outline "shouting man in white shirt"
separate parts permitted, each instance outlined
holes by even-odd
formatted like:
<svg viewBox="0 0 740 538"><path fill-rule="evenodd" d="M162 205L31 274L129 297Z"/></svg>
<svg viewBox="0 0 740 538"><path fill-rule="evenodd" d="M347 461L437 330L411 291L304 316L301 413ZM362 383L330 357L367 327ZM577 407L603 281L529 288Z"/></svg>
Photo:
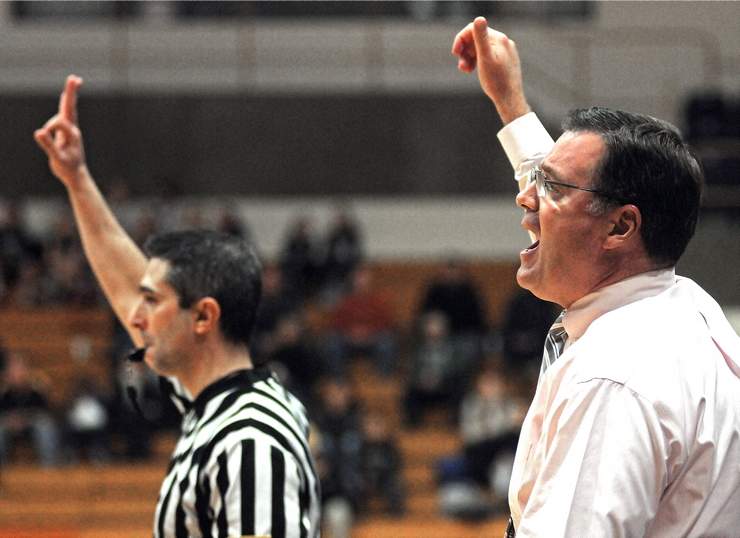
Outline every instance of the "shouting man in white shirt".
<svg viewBox="0 0 740 538"><path fill-rule="evenodd" d="M479 17L456 36L452 49L461 72L477 71L483 90L492 101L505 126L498 135L521 187L515 201L524 211L522 223L534 242L520 253L519 284L541 298L564 307L546 342L540 379L520 436L509 492L511 516L508 537L731 537L740 534L740 365L740 341L717 303L692 280L676 276L674 268L695 230L703 179L700 166L673 125L647 116L597 107L572 111L563 123L564 134L554 143L529 107L523 93L520 63L515 43Z"/></svg>

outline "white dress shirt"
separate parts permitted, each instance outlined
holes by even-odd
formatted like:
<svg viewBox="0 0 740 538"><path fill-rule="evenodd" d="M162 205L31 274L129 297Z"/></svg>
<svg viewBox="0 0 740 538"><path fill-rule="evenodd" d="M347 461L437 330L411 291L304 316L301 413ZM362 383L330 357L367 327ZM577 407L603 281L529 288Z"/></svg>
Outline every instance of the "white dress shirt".
<svg viewBox="0 0 740 538"><path fill-rule="evenodd" d="M522 428L509 491L510 508L518 537L723 537L740 538L740 341L716 302L693 281L675 275L673 269L642 273L591 293L570 306L563 320L569 338L562 356L543 374ZM499 135L519 179L548 153L553 144L534 114L529 114L506 126Z"/></svg>

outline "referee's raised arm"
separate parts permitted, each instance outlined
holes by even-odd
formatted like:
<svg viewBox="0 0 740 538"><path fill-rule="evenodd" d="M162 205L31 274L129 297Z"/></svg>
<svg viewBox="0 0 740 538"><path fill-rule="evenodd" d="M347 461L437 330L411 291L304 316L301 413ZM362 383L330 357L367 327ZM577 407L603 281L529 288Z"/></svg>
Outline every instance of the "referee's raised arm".
<svg viewBox="0 0 740 538"><path fill-rule="evenodd" d="M129 316L139 298L139 284L147 264L147 259L116 219L97 186L87 166L82 133L79 127L77 108L77 94L83 82L80 77L69 75L61 94L57 113L34 133L35 140L48 156L50 170L66 188L86 257L111 306L137 345L143 344L139 331L134 330L129 323Z"/></svg>

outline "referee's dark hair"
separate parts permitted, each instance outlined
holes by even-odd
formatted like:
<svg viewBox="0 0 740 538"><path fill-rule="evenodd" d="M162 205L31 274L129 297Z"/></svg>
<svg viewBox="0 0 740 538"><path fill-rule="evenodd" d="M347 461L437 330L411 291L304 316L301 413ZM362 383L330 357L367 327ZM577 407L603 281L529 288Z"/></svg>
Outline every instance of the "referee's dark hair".
<svg viewBox="0 0 740 538"><path fill-rule="evenodd" d="M634 204L641 211L642 221L640 232L648 254L655 262L667 266L676 264L694 233L698 217L702 187L704 182L703 170L676 128L667 122L645 115L599 107L571 111L562 124L564 131L579 132L592 132L600 135L606 146L605 153L595 175L593 187L609 193L608 197L597 196L594 212L599 213L616 204Z"/></svg>
<svg viewBox="0 0 740 538"><path fill-rule="evenodd" d="M147 257L164 259L171 264L166 279L178 295L180 308L188 308L203 297L210 297L216 300L221 308L220 327L225 340L233 344L249 346L261 295L261 264L253 247L241 237L208 230L186 230L152 235L145 243L144 248Z"/></svg>

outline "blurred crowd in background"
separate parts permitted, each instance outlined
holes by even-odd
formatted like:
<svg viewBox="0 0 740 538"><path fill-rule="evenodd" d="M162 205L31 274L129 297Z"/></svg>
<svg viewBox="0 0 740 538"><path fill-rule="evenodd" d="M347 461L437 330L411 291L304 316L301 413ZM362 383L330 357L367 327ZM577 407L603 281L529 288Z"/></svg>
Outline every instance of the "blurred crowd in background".
<svg viewBox="0 0 740 538"><path fill-rule="evenodd" d="M402 477L404 463L397 439L405 432L424 427L431 413L440 428L459 432L464 450L440 461L436 472L442 501L447 499L451 512L474 516L489 509L491 495L502 501L508 482L508 473L527 402L536 381L544 335L557 313L553 307L522 291L511 298L501 326L490 326L486 300L461 259L440 260L435 276L427 282L415 306L412 327L401 328L391 299L395 291L378 278L363 249L363 229L349 210L341 209L322 234L307 216L298 216L288 229L279 256L264 263L262 302L251 350L255 364L267 364L305 404L314 423L313 444L321 476L325 511L338 537L357 517L370 510L394 516L404 515L407 489ZM110 382L83 376L62 408L49 404L48 381L35 376L29 360L21 350L3 349L0 397L0 462L11 462L19 442L31 448L42 465L54 466L86 461L101 465L119 460L146 460L152 453L152 440L158 431L178 428L178 413L159 398L158 379L144 367L132 366L123 359L132 348L127 333L116 323L109 349ZM46 237L35 237L25 225L18 207L9 203L0 230L0 303L4 309L107 307L85 260L71 216L64 213ZM379 378L401 384L397 420L361 406L351 368L359 356ZM138 243L163 227L155 215L145 214L127 225ZM248 226L226 210L217 221L221 231L249 237ZM195 210L185 212L183 227L204 225ZM125 387L135 386L140 410L133 409Z"/></svg>

